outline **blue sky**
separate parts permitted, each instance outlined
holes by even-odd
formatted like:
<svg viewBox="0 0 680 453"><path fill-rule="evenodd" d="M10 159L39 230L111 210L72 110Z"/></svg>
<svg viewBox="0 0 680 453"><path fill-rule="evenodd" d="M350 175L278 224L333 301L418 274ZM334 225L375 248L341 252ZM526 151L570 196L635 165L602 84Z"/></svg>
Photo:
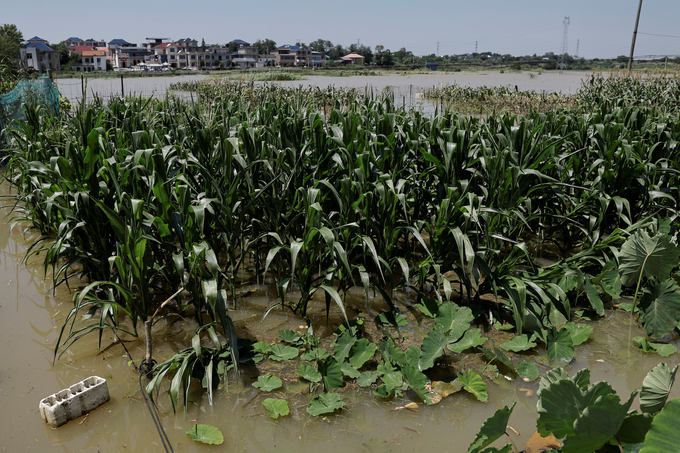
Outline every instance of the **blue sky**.
<svg viewBox="0 0 680 453"><path fill-rule="evenodd" d="M629 53L638 0L464 0L422 0L418 2L401 0L347 0L343 1L315 0L264 0L242 1L196 0L191 2L176 0L129 1L125 0L88 6L45 0L33 0L28 4L7 0L0 14L0 23L15 23L27 39L37 34L51 42L58 42L73 36L107 40L119 38L138 43L150 36L177 39L185 37L221 44L238 38L249 42L270 37L280 45L299 41L307 43L320 38L347 46L358 41L373 48L380 44L393 51L404 47L418 55L436 53L438 41L441 55L473 52L477 40L479 52L488 51L518 55L550 52L559 53L562 38L564 17L569 15L571 24L568 30L569 54L575 54L579 39L579 56L607 58ZM680 55L680 38L653 36L641 33L680 36L680 0L646 0L643 4L635 55Z"/></svg>

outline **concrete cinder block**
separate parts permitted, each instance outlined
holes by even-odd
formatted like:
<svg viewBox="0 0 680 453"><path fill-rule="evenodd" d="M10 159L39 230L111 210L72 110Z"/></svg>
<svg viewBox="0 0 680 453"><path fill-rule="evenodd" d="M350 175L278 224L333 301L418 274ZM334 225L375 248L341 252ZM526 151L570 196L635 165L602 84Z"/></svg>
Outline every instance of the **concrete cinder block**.
<svg viewBox="0 0 680 453"><path fill-rule="evenodd" d="M109 401L110 397L107 384L106 379L96 376L92 376L84 380L75 384L70 387L41 400L39 407L43 421L54 428L60 427L70 421L76 419Z"/></svg>

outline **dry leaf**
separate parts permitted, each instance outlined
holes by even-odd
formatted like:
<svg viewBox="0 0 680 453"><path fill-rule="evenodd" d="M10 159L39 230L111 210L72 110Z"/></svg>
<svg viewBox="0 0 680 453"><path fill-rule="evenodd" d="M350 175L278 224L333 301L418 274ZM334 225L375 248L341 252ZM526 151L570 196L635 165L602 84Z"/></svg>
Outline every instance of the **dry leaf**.
<svg viewBox="0 0 680 453"><path fill-rule="evenodd" d="M553 449L559 449L562 447L558 440L552 435L550 435L547 437L543 437L537 432L535 432L528 441L524 453L539 453L547 451Z"/></svg>

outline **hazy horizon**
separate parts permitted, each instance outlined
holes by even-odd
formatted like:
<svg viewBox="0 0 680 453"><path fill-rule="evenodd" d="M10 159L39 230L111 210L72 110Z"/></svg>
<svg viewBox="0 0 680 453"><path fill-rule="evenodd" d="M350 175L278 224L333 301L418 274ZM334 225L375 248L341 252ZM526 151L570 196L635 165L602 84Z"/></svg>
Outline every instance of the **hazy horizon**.
<svg viewBox="0 0 680 453"><path fill-rule="evenodd" d="M36 35L55 44L72 37L110 41L117 38L140 44L150 36L176 40L188 37L211 44L222 44L238 38L253 43L259 39L272 39L279 45L323 39L346 47L358 41L372 48L380 44L394 52L403 47L417 55L436 54L439 41L439 55L451 55L475 52L476 41L478 51L515 55L559 53L562 41L564 16L571 18L568 33L568 54L575 55L579 40L578 56L588 58L609 58L629 54L638 0L575 0L567 2L481 0L475 3L458 1L424 0L417 4L400 0L347 1L340 3L327 1L291 0L284 2L265 0L243 3L203 0L188 4L174 0L139 4L126 0L118 1L115 8L68 9L53 1L35 0L29 9L15 2L3 9L1 23L15 24L27 40ZM680 2L667 0L643 2L635 53L636 57L680 55L680 34L675 23L680 15Z"/></svg>

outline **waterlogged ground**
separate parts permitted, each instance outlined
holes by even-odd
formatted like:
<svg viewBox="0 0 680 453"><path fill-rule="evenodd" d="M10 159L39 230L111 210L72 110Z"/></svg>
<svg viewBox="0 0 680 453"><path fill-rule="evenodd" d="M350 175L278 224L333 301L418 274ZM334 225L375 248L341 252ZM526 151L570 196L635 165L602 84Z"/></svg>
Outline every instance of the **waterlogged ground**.
<svg viewBox="0 0 680 453"><path fill-rule="evenodd" d="M411 108L419 108L426 112L433 110L436 104L420 96L425 88L441 85L452 84L475 87L488 86L505 86L516 87L520 90L534 90L538 92L560 92L566 94L574 93L580 88L582 81L590 75L585 72L515 72L501 73L497 71L482 71L478 72L443 73L436 72L421 74L393 74L373 76L356 76L344 77L322 76L306 76L305 80L276 82L272 83L293 87L304 86L366 88L378 94L388 87L394 94L396 104ZM185 76L134 78L124 79L122 87L120 79L113 78L105 79L101 78L89 79L86 83L86 96L89 101L96 95L107 99L113 96L118 96L123 92L128 95L163 97L172 83L209 79L213 76L199 75L187 75ZM55 83L62 94L73 103L81 100L83 88L80 79L56 79ZM187 99L191 98L190 94L174 92Z"/></svg>
<svg viewBox="0 0 680 453"><path fill-rule="evenodd" d="M53 351L61 326L72 303L66 286L52 292L36 259L23 262L28 246L38 237L20 224L10 228L6 217L0 226L0 418L0 450L4 452L162 452L159 437L141 397L138 376L120 344L105 350L112 341L112 335L105 333L100 350L95 335L83 338L53 364ZM520 450L535 430L537 382L527 383L513 375L488 381L489 402L480 403L465 392L446 397L438 405L426 407L410 392L402 398L383 402L369 392L350 385L338 390L347 406L334 416L312 417L305 411L310 399L307 385L295 380L296 359L282 363L267 362L258 368L245 366L241 383L233 380L216 392L214 407L210 407L206 396L197 386L191 389L187 411L174 414L168 397L162 393L159 402L162 422L176 452L213 451L217 448L195 443L183 433L196 423L204 423L219 427L226 439L219 451L239 452L362 451L376 452L401 451L465 451L481 424L499 408L518 402L509 424L521 435L508 433ZM592 381L608 380L623 398L640 385L646 373L662 359L674 366L678 361L677 355L666 359L633 351L628 359L628 313L609 310L605 319L596 323L590 341L578 347L575 360L566 366L570 373L585 367L591 369ZM111 401L91 413L55 430L42 422L38 409L39 400L92 375L107 377ZM244 289L254 293L240 301L232 314L240 337L274 342L280 329L296 329L302 321L288 312L275 311L262 323L262 313L273 300L270 285L257 285L252 276L244 273ZM160 322L154 329L155 357L161 361L188 345L196 326L193 321ZM287 399L292 413L276 421L269 418L261 403L267 396L258 394L251 384L258 373L271 373L284 378L284 389L277 395ZM348 296L349 316L366 318L367 334L379 339L371 320L385 307L379 298L366 299L360 292ZM413 316L410 294L402 294L396 299L412 321L403 331L404 343L419 342L426 331ZM310 313L319 336L326 337L336 328L339 318L334 311L327 326L322 302L314 302ZM481 363L476 355L461 356L447 352L448 367L440 372L440 380L457 373L464 366L477 366ZM126 343L133 360L138 361L144 354L141 340ZM522 359L536 360L542 373L549 367L539 351L522 354ZM508 333L487 332L498 344L508 338ZM416 410L392 410L409 402L419 403ZM633 336L642 334L636 325ZM671 343L680 346L676 336Z"/></svg>

